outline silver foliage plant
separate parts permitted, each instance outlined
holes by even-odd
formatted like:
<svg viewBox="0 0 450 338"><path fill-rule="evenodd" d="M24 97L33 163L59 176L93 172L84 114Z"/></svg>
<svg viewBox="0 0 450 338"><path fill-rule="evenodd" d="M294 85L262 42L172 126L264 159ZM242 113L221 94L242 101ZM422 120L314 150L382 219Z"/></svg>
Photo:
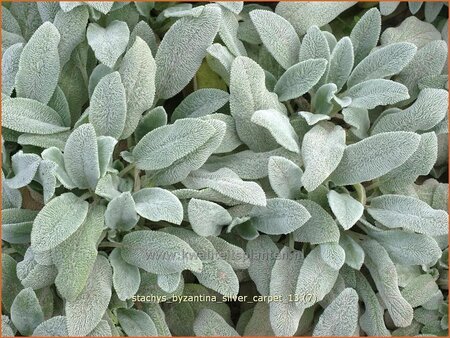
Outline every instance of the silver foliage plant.
<svg viewBox="0 0 450 338"><path fill-rule="evenodd" d="M380 336L448 335L448 186L446 182L448 145L447 8L441 3L406 3L283 2L270 6L237 2L200 3L106 2L2 2L2 284L2 335L79 336L253 335ZM233 301L237 295L248 297L248 301Z"/></svg>

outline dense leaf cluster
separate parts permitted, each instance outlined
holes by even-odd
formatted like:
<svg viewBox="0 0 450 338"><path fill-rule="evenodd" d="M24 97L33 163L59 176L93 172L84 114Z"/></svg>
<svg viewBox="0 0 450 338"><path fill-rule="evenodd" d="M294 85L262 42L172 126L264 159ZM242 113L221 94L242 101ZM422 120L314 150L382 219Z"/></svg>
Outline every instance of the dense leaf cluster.
<svg viewBox="0 0 450 338"><path fill-rule="evenodd" d="M281 2L272 6L234 2L202 3L104 2L2 2L2 335L74 336L263 335L374 336L448 334L448 186L446 182L448 142L447 7L440 3L423 3ZM237 296L248 297L248 301L235 301Z"/></svg>

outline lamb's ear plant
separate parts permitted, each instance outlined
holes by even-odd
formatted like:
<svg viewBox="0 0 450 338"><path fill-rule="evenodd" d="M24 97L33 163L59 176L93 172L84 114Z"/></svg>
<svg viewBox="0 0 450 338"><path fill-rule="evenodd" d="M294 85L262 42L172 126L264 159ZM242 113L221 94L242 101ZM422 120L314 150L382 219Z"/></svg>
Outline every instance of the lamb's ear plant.
<svg viewBox="0 0 450 338"><path fill-rule="evenodd" d="M129 2L2 2L2 336L236 336L240 335L331 336L448 335L448 147L447 4L438 2L366 2L312 2L251 3L235 2L199 3Z"/></svg>

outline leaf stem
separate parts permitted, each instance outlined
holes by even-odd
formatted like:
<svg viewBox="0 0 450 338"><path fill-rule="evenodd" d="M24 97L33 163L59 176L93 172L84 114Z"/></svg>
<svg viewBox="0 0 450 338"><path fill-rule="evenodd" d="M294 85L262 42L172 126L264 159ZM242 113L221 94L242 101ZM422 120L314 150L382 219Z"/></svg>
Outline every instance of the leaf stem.
<svg viewBox="0 0 450 338"><path fill-rule="evenodd" d="M353 186L355 189L356 190L359 202L364 206L365 206L366 202L366 192L364 186L363 186L359 183L355 184Z"/></svg>
<svg viewBox="0 0 450 338"><path fill-rule="evenodd" d="M119 176L119 177L123 177L129 172L135 168L135 163L130 163L130 164L126 166L123 170L120 171Z"/></svg>
<svg viewBox="0 0 450 338"><path fill-rule="evenodd" d="M135 167L134 168L134 182L133 191L136 192L140 190L141 185L140 174L140 170Z"/></svg>
<svg viewBox="0 0 450 338"><path fill-rule="evenodd" d="M295 112L290 102L291 101L288 101L285 103L287 108L290 115L294 115L295 113Z"/></svg>
<svg viewBox="0 0 450 338"><path fill-rule="evenodd" d="M295 242L294 238L293 233L289 233L289 246L290 250L294 250Z"/></svg>
<svg viewBox="0 0 450 338"><path fill-rule="evenodd" d="M379 187L379 181L376 181L371 184L367 186L365 190L368 191L374 190L375 189Z"/></svg>
<svg viewBox="0 0 450 338"><path fill-rule="evenodd" d="M119 248L123 246L123 244L121 243L109 242L105 241L107 242L102 242L97 246L100 248L108 248L106 247Z"/></svg>
<svg viewBox="0 0 450 338"><path fill-rule="evenodd" d="M92 197L95 194L91 191L89 191L83 194L79 197L80 199L85 200Z"/></svg>

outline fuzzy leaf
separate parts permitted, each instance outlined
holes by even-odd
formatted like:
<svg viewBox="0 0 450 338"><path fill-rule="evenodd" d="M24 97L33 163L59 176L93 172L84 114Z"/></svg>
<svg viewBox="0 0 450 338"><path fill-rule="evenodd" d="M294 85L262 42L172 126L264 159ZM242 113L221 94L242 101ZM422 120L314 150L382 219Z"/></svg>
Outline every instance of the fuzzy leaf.
<svg viewBox="0 0 450 338"><path fill-rule="evenodd" d="M394 265L385 249L374 240L366 240L360 243L366 253L365 260L365 264L369 271L374 281L383 302L395 325L399 327L405 327L411 324L413 317L413 310L411 306L402 296L398 287L398 276Z"/></svg>
<svg viewBox="0 0 450 338"><path fill-rule="evenodd" d="M272 55L280 64L285 70L297 63L300 47L300 39L290 23L282 17L272 12L264 10L254 10L250 12L250 17L263 43Z"/></svg>
<svg viewBox="0 0 450 338"><path fill-rule="evenodd" d="M332 52L330 57L329 66L329 71L327 77L327 82L336 84L337 90L341 90L348 78L353 68L354 62L354 58L352 41L349 37L344 37L337 43Z"/></svg>
<svg viewBox="0 0 450 338"><path fill-rule="evenodd" d="M227 153L232 151L242 144L242 142L239 138L237 134L235 119L231 116L220 113L216 113L214 114L206 115L201 119L210 120L217 120L225 123L226 127L225 134L222 141L220 145L215 149L214 154Z"/></svg>
<svg viewBox="0 0 450 338"><path fill-rule="evenodd" d="M244 45L241 40L238 39L238 30L239 26L238 17L231 11L226 9L222 9L221 14L221 22L218 33L221 39L228 48L234 55L239 56L239 55L248 56Z"/></svg>
<svg viewBox="0 0 450 338"><path fill-rule="evenodd" d="M128 138L135 130L144 111L151 108L154 101L155 93L155 83L156 65L150 49L146 43L141 38L137 37L133 45L126 53L118 70L121 76L122 82L125 89L127 110L126 113L125 126L120 139Z"/></svg>
<svg viewBox="0 0 450 338"><path fill-rule="evenodd" d="M133 309L117 309L117 318L120 325L124 332L129 336L153 336L157 335L157 331L155 325L149 315L142 311Z"/></svg>
<svg viewBox="0 0 450 338"><path fill-rule="evenodd" d="M363 263L365 255L364 251L358 243L352 238L345 233L341 233L339 241L339 245L344 249L345 253L345 263L353 269L360 270Z"/></svg>
<svg viewBox="0 0 450 338"><path fill-rule="evenodd" d="M299 97L308 92L320 79L325 72L327 65L327 60L323 59L310 59L297 63L286 70L277 82L274 89L278 95L280 101L285 101Z"/></svg>
<svg viewBox="0 0 450 338"><path fill-rule="evenodd" d="M364 209L363 205L348 194L340 194L335 191L331 190L328 194L328 201L331 209L339 222L345 230L349 229L362 217Z"/></svg>
<svg viewBox="0 0 450 338"><path fill-rule="evenodd" d="M386 16L391 14L396 10L400 3L400 1L393 1L391 2L382 2L379 4L380 8L380 11L383 16Z"/></svg>
<svg viewBox="0 0 450 338"><path fill-rule="evenodd" d="M280 259L276 260L271 272L270 287L270 294L277 297L280 296L284 299L280 302L277 301L269 303L270 307L270 320L274 333L279 336L291 336L295 334L299 323L300 318L303 314L303 310L298 308L296 303L290 301L290 297L295 294L297 281L304 258L302 253L285 246L280 252Z"/></svg>
<svg viewBox="0 0 450 338"><path fill-rule="evenodd" d="M311 59L317 59L322 58L329 61L330 57L330 49L327 38L323 32L316 26L312 26L308 28L307 34L303 37L302 43L299 54L299 61L305 61Z"/></svg>
<svg viewBox="0 0 450 338"><path fill-rule="evenodd" d="M71 124L71 117L70 112L69 105L64 93L58 85L48 103L48 107L52 108L60 115L65 127L66 125L68 128Z"/></svg>
<svg viewBox="0 0 450 338"><path fill-rule="evenodd" d="M70 128L64 126L64 124L59 114L51 108L35 100L24 98L14 98L6 100L2 100L2 126L16 131L35 134L53 134L67 130Z"/></svg>
<svg viewBox="0 0 450 338"><path fill-rule="evenodd" d="M17 209L2 209L2 240L11 243L28 243L30 240L30 235L32 227L33 222L35 218L39 211L24 209Z"/></svg>
<svg viewBox="0 0 450 338"><path fill-rule="evenodd" d="M408 89L411 97L414 98L419 94L419 82L427 77L440 75L447 61L447 56L448 52L446 46L448 45L443 41L431 41L421 48L418 51L413 59L396 78L396 81L405 85Z"/></svg>
<svg viewBox="0 0 450 338"><path fill-rule="evenodd" d="M377 8L372 8L366 12L356 24L352 30L350 36L353 45L355 58L355 64L359 64L372 50L377 44L380 35L381 27L381 17L380 13Z"/></svg>
<svg viewBox="0 0 450 338"><path fill-rule="evenodd" d="M229 263L233 269L239 269L237 270L246 269L249 267L250 263L249 259L242 248L232 244L221 238L213 236L209 236L208 239L213 245L217 252L221 258Z"/></svg>
<svg viewBox="0 0 450 338"><path fill-rule="evenodd" d="M421 139L417 149L405 163L380 178L380 189L385 193L393 193L415 182L420 175L427 175L432 169L437 159L438 147L438 140L434 132L421 134Z"/></svg>
<svg viewBox="0 0 450 338"><path fill-rule="evenodd" d="M240 336L217 312L205 308L200 311L197 316L194 323L193 330L197 336Z"/></svg>
<svg viewBox="0 0 450 338"><path fill-rule="evenodd" d="M375 239L385 248L392 260L396 263L404 265L434 265L442 254L441 250L435 240L427 235L408 232L400 230L389 230L387 231L371 231L370 236Z"/></svg>
<svg viewBox="0 0 450 338"><path fill-rule="evenodd" d="M60 41L60 34L54 25L49 22L44 22L36 31L25 46L21 54L16 79L16 88L17 96L39 101L44 104L47 104L53 94L57 84L60 72L60 62L58 52L58 45Z"/></svg>
<svg viewBox="0 0 450 338"><path fill-rule="evenodd" d="M179 286L183 284L183 278L181 273L174 273L172 274L161 274L157 275L157 283L158 285L163 291L168 292L175 292L179 287Z"/></svg>
<svg viewBox="0 0 450 338"><path fill-rule="evenodd" d="M11 166L15 175L11 178L5 179L3 182L8 185L8 187L15 189L21 188L29 184L33 179L37 171L41 161L40 157L38 155L30 153L24 153L20 150L15 154L11 158Z"/></svg>
<svg viewBox="0 0 450 338"><path fill-rule="evenodd" d="M14 16L6 6L3 6L2 11L2 29L9 32L21 35L22 34L20 25L19 24Z"/></svg>
<svg viewBox="0 0 450 338"><path fill-rule="evenodd" d="M228 197L230 197L238 201L250 204L263 206L266 205L266 199L265 194L261 187L256 182L250 182L242 181L238 175L228 168L223 168L214 172L210 172L201 169L192 172L182 183L188 188L195 189L210 188Z"/></svg>
<svg viewBox="0 0 450 338"><path fill-rule="evenodd" d="M299 35L303 35L311 25L324 26L336 18L341 13L355 4L355 2L313 2L295 2L291 3L283 2L278 2L276 9L276 13L282 16L292 24Z"/></svg>
<svg viewBox="0 0 450 338"><path fill-rule="evenodd" d="M133 150L133 156L136 164L139 169L152 170L156 170L165 168L204 145L216 130L208 122L197 119L182 119L172 124L158 128L145 135L139 142Z"/></svg>
<svg viewBox="0 0 450 338"><path fill-rule="evenodd" d="M206 50L212 43L218 31L221 17L221 11L219 7L213 6L205 6L199 17L183 17L174 24L164 36L159 47L155 58L157 67L156 76L157 97L165 99L170 98L182 90L194 76L206 54Z"/></svg>
<svg viewBox="0 0 450 338"><path fill-rule="evenodd" d="M65 310L67 321L67 327L69 336L81 336L88 335L100 322L107 308L111 298L112 276L111 268L107 259L99 254L96 260L88 279L86 285L80 295L73 301L67 301L65 305Z"/></svg>
<svg viewBox="0 0 450 338"><path fill-rule="evenodd" d="M386 114L379 118L372 131L372 134L394 131L410 131L414 132L419 131L428 130L432 128L446 116L448 108L448 91L439 89L426 88L422 90L414 103L403 111L399 111L394 113Z"/></svg>
<svg viewBox="0 0 450 338"><path fill-rule="evenodd" d="M68 336L67 325L65 316L55 316L39 324L33 332L33 336Z"/></svg>
<svg viewBox="0 0 450 338"><path fill-rule="evenodd" d="M93 70L89 78L88 88L89 96L91 98L95 88L101 79L105 76L112 73L114 71L113 70L105 65L100 63Z"/></svg>
<svg viewBox="0 0 450 338"><path fill-rule="evenodd" d="M200 260L204 263L209 262L216 259L217 253L214 247L210 241L204 237L198 235L191 230L178 227L166 227L160 231L173 235L177 237L189 245L196 253ZM202 272L200 271L194 271L197 272Z"/></svg>
<svg viewBox="0 0 450 338"><path fill-rule="evenodd" d="M274 109L285 113L285 109L277 99L275 94L268 91L265 85L265 74L262 68L255 62L248 57L238 56L232 63L230 78L230 111L236 122L236 130L241 140L248 145L250 149L257 152L275 149L277 145L275 141L267 130L252 123L251 118L255 111L261 110Z"/></svg>
<svg viewBox="0 0 450 338"><path fill-rule="evenodd" d="M19 64L20 56L22 52L23 48L23 43L19 43L13 45L6 50L3 55L2 60L2 93L3 93L9 96L11 95L15 86L16 76L19 68Z"/></svg>
<svg viewBox="0 0 450 338"><path fill-rule="evenodd" d="M22 335L26 336L30 336L34 330L40 323L44 321L44 315L41 307L34 291L30 288L26 288L21 291L16 297L11 307L11 320L14 325Z"/></svg>
<svg viewBox="0 0 450 338"><path fill-rule="evenodd" d="M113 285L116 292L120 300L125 300L130 298L135 295L139 288L141 277L139 270L136 266L131 265L124 261L121 255L121 251L119 248L115 248L109 256L109 260L113 270Z"/></svg>
<svg viewBox="0 0 450 338"><path fill-rule="evenodd" d="M42 265L38 263L35 259L34 254L30 246L25 253L23 260L17 264L17 276L20 280L23 286L32 288L33 290L37 290L51 285L54 283L57 272L53 265Z"/></svg>
<svg viewBox="0 0 450 338"><path fill-rule="evenodd" d="M227 48L218 43L214 43L209 47L207 49L207 53L206 59L207 63L211 69L215 72L223 79L226 84L230 84L230 72L233 61L235 57L230 52Z"/></svg>
<svg viewBox="0 0 450 338"><path fill-rule="evenodd" d="M366 333L370 335L389 336L390 334L389 330L386 327L384 320L384 310L380 303L380 302L372 287L362 273L358 271L355 272L356 280L356 289L360 298L364 303L365 308L365 312L361 316L359 322L361 327Z"/></svg>
<svg viewBox="0 0 450 338"><path fill-rule="evenodd" d="M301 179L303 174L302 170L294 163L288 159L284 157L278 156L271 156L269 160L268 167L268 175L271 186L278 196L279 197L289 199L294 199L300 192L302 185Z"/></svg>
<svg viewBox="0 0 450 338"><path fill-rule="evenodd" d="M417 47L419 49L431 41L441 39L440 33L432 24L424 22L420 20L414 16L410 16L405 19L398 27L394 27L388 28L382 33L380 39L381 45L386 45L398 42L409 42L415 44Z"/></svg>
<svg viewBox="0 0 450 338"><path fill-rule="evenodd" d="M404 298L410 303L412 307L417 307L424 304L432 298L435 294L439 292L439 288L435 281L435 279L432 275L428 274L423 274L411 280L404 288L401 293Z"/></svg>
<svg viewBox="0 0 450 338"><path fill-rule="evenodd" d="M322 300L331 290L334 285L339 273L338 271L332 268L321 258L320 251L320 247L315 247L305 258L299 274L295 293L302 302L297 303L299 308L305 309Z"/></svg>
<svg viewBox="0 0 450 338"><path fill-rule="evenodd" d="M152 53L152 55L155 55L158 47L157 45L156 36L154 32L147 22L143 20L138 22L132 31L130 35L129 43L129 47L133 45L137 38L138 37L145 41Z"/></svg>
<svg viewBox="0 0 450 338"><path fill-rule="evenodd" d="M339 229L336 223L330 215L317 203L309 200L298 200L297 202L304 206L311 216L311 218L302 226L293 233L295 241L304 242L308 242L312 244L319 244L329 242L337 242L339 239Z"/></svg>
<svg viewBox="0 0 450 338"><path fill-rule="evenodd" d="M195 91L186 97L175 109L171 117L172 122L181 118L185 118L189 117L192 118L204 116L214 113L228 102L229 98L229 94L223 90L212 88L203 88Z"/></svg>
<svg viewBox="0 0 450 338"><path fill-rule="evenodd" d="M344 185L360 183L374 179L386 174L404 163L416 150L420 142L420 135L409 132L390 132L388 133L381 133L370 137L346 147L341 161L335 171L331 174L330 179L338 185Z"/></svg>
<svg viewBox="0 0 450 338"><path fill-rule="evenodd" d="M294 201L281 198L267 199L267 206L254 206L250 213L251 224L258 230L267 234L287 234L299 228L309 220L311 216L307 210L301 205Z"/></svg>
<svg viewBox="0 0 450 338"><path fill-rule="evenodd" d="M250 260L250 264L248 271L251 278L254 282L258 291L262 295L270 295L270 278L272 269L276 261L279 251L277 247L270 237L265 235L262 235L255 239L247 242L246 252Z"/></svg>
<svg viewBox="0 0 450 338"><path fill-rule="evenodd" d="M118 141L114 138L109 136L97 136L98 156L100 175L100 177L104 177L107 171L111 169L111 165L114 149Z"/></svg>
<svg viewBox="0 0 450 338"><path fill-rule="evenodd" d="M395 43L381 48L370 54L357 65L348 79L347 84L350 87L367 80L385 78L399 73L413 58L417 50L416 46L410 43L401 42L399 43Z"/></svg>
<svg viewBox="0 0 450 338"><path fill-rule="evenodd" d="M343 265L345 261L345 255L346 257L345 251L338 243L333 242L327 243L320 244L320 252L321 256L325 263L334 269L339 270Z"/></svg>
<svg viewBox="0 0 450 338"><path fill-rule="evenodd" d="M89 120L95 128L97 135L101 135L110 136L118 139L122 133L125 125L127 110L126 98L125 93L125 89L121 81L121 78L119 72L114 72L104 76L98 83L93 92L90 103L89 114Z"/></svg>
<svg viewBox="0 0 450 338"><path fill-rule="evenodd" d="M5 253L2 253L2 285L8 285L8 292L2 292L2 306L8 314L11 312L10 310L15 298L23 288L21 282L17 276L17 268L16 270L17 263L12 257Z"/></svg>
<svg viewBox="0 0 450 338"><path fill-rule="evenodd" d="M287 116L280 112L276 110L258 110L252 115L251 122L252 122L268 130L277 142L279 144L288 150L299 154L300 150L298 144L298 137L294 129L291 125Z"/></svg>
<svg viewBox="0 0 450 338"><path fill-rule="evenodd" d="M189 202L188 207L189 222L190 222L193 230L198 234L202 236L218 236L221 232L223 226L231 223L232 219L227 210L215 203L192 198Z"/></svg>
<svg viewBox="0 0 450 338"><path fill-rule="evenodd" d="M89 12L86 6L82 6L74 9L69 12L65 12L62 10L57 12L53 21L61 36L60 42L58 46L60 63L62 68L66 64L75 48L85 39L86 27L89 17Z"/></svg>
<svg viewBox="0 0 450 338"><path fill-rule="evenodd" d="M117 60L125 50L128 44L130 32L128 27L125 22L115 20L105 28L104 28L95 23L90 23L87 29L86 36L89 44L94 52L97 59L102 63L111 68L113 68Z"/></svg>
<svg viewBox="0 0 450 338"><path fill-rule="evenodd" d="M41 155L43 159L51 161L57 165L55 172L55 176L58 180L60 182L68 189L72 189L76 186L74 184L68 175L65 169L64 160L63 154L62 154L61 150L55 147L49 147L43 151Z"/></svg>
<svg viewBox="0 0 450 338"><path fill-rule="evenodd" d="M439 2L435 3L425 3L425 11L424 9L425 19L426 21L431 23L432 22L437 18L444 4Z"/></svg>
<svg viewBox="0 0 450 338"><path fill-rule="evenodd" d="M156 222L163 220L175 224L181 224L183 217L183 206L176 196L167 190L159 188L145 188L133 194L133 200L134 198L136 212L141 216L151 221Z"/></svg>
<svg viewBox="0 0 450 338"><path fill-rule="evenodd" d="M80 199L72 193L65 193L53 199L43 207L34 220L31 236L31 246L35 252L42 252L54 248L70 237L81 225L85 219L88 211L88 203Z"/></svg>
<svg viewBox="0 0 450 338"><path fill-rule="evenodd" d="M139 122L138 126L137 126L134 134L137 142L139 142L146 134L155 129L159 127L163 126L167 124L168 120L167 114L163 106L159 106L149 111L143 116Z"/></svg>
<svg viewBox="0 0 450 338"><path fill-rule="evenodd" d="M313 336L352 336L358 327L358 314L359 310L358 301L358 296L355 290L351 288L347 288L343 291L342 291L324 311L320 317L318 322L315 327L313 332Z"/></svg>
<svg viewBox="0 0 450 338"><path fill-rule="evenodd" d="M152 273L170 274L182 271L186 269L194 271L201 271L202 264L193 249L184 241L173 235L157 231L144 230L131 232L124 236L122 243L123 245L121 249L122 258L129 264L134 265Z"/></svg>
<svg viewBox="0 0 450 338"><path fill-rule="evenodd" d="M337 168L343 156L345 148L345 130L339 126L329 123L322 123L315 126L305 134L302 144L302 154L305 167L305 171L301 179L302 183L307 191L313 191L328 178L333 171Z"/></svg>
<svg viewBox="0 0 450 338"><path fill-rule="evenodd" d="M176 183L186 179L190 172L194 171L200 168L207 160L221 145L225 136L227 127L226 123L216 119L202 119L214 129L214 130L211 136L200 146L195 150L174 162L168 167L156 172L151 176L151 180L158 185L168 185Z"/></svg>
<svg viewBox="0 0 450 338"><path fill-rule="evenodd" d="M446 235L448 232L447 222L448 224L448 213L442 210L436 210L432 208L424 202L416 198L407 196L397 195L383 195L373 199L368 210L369 214L376 220L385 226L391 228L396 228L401 227L408 230L433 236L442 235Z"/></svg>
<svg viewBox="0 0 450 338"><path fill-rule="evenodd" d="M296 154L288 151L283 148L278 148L268 152L254 152L250 150L246 150L219 157L217 156L211 156L203 168L210 171L214 171L224 167L231 169L243 179L259 179L268 176L268 166L270 157L275 156L284 157L289 160L293 161L296 165L300 166L301 162Z"/></svg>
<svg viewBox="0 0 450 338"><path fill-rule="evenodd" d="M372 79L357 84L346 91L345 95L352 99L351 107L371 109L381 105L387 105L396 103L404 100L409 99L408 89L404 85L390 80L378 79Z"/></svg>
<svg viewBox="0 0 450 338"><path fill-rule="evenodd" d="M42 148L48 148L55 147L59 149L59 150L63 150L67 140L70 135L70 131L66 131L62 132L48 135L34 134L21 134L18 139L17 142L22 145L30 145Z"/></svg>
<svg viewBox="0 0 450 338"><path fill-rule="evenodd" d="M201 272L194 272L194 274L197 278L200 283L205 286L223 295L228 296L237 296L239 289L239 281L237 276L230 264L224 260L220 259L214 259L203 263L203 267Z"/></svg>
<svg viewBox="0 0 450 338"><path fill-rule="evenodd" d="M112 199L107 208L104 216L106 226L111 229L116 229L120 231L126 231L130 230L138 223L139 217L136 212L135 207L136 209L135 202L129 192L123 192L122 194Z"/></svg>
<svg viewBox="0 0 450 338"><path fill-rule="evenodd" d="M55 284L60 294L68 301L74 301L82 291L86 284L97 257L97 243L105 227L103 217L105 210L104 206L97 206L90 209L82 225L69 238L52 250L52 260L58 271Z"/></svg>
<svg viewBox="0 0 450 338"><path fill-rule="evenodd" d="M98 148L95 130L92 124L88 123L80 126L73 131L67 141L64 150L64 162L66 171L68 175L77 187L87 189L85 188L95 189L100 175L98 152Z"/></svg>

